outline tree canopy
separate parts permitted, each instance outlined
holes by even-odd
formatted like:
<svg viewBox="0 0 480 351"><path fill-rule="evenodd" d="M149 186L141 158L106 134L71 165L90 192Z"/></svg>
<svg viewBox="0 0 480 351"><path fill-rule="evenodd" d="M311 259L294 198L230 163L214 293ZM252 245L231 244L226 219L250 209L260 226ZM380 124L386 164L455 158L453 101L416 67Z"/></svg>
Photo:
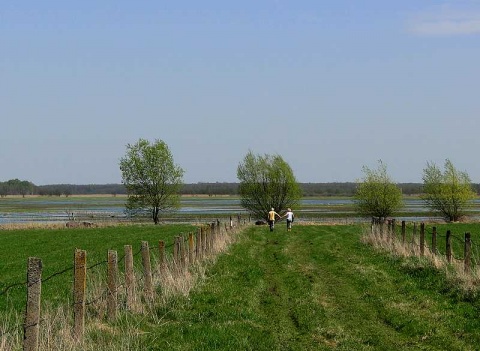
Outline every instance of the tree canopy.
<svg viewBox="0 0 480 351"><path fill-rule="evenodd" d="M266 219L268 212L272 207L278 212L284 211L288 207L292 208L297 206L302 194L300 186L297 182L292 170L288 163L279 155L256 155L249 151L243 160L238 166L237 171L237 177L240 181L239 188L239 193L241 197L241 205L253 216L258 219Z"/></svg>
<svg viewBox="0 0 480 351"><path fill-rule="evenodd" d="M132 145L128 143L126 154L120 161L120 169L122 173L122 182L125 186L128 197L126 209L132 213L145 212L149 212L155 224L159 223L159 212L168 211L175 209L179 206L179 191L181 187L184 172L182 168L174 163L173 157L167 144L161 140L156 140L152 144L148 141L140 138L137 143Z"/></svg>
<svg viewBox="0 0 480 351"><path fill-rule="evenodd" d="M364 177L362 180L357 182L357 188L354 196L356 211L363 216L368 216L381 217L385 218L391 215L403 206L402 195L401 189L393 182L388 174L386 165L380 159L378 168L373 170L365 166L363 167Z"/></svg>
<svg viewBox="0 0 480 351"><path fill-rule="evenodd" d="M426 167L423 171L423 191L422 198L431 210L437 212L448 221L457 221L465 215L466 208L470 205L476 194L473 190L470 178L467 172L458 171L450 160L446 159L443 173L435 163L427 163Z"/></svg>

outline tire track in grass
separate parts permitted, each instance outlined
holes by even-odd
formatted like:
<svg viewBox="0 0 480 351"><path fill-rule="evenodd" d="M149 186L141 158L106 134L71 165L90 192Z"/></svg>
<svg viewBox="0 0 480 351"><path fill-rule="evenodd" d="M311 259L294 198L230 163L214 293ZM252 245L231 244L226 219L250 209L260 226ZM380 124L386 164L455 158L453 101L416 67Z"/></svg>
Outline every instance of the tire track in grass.
<svg viewBox="0 0 480 351"><path fill-rule="evenodd" d="M478 350L475 346L480 337L474 326L479 324L478 317L472 317L477 311L471 305L450 300L427 281L437 279L427 271L411 274L387 255L379 253L360 242L361 226L306 226L296 228L289 234L282 228L276 228L273 235L263 228L254 227L247 230L241 240L209 270L208 277L188 299L180 299L179 304L162 315L163 325L154 333L156 349L184 350L356 350ZM466 309L462 314L456 310L461 306Z"/></svg>
<svg viewBox="0 0 480 351"><path fill-rule="evenodd" d="M307 270L302 272L303 264L299 263L295 248L292 244L296 241L285 231L278 230L272 235L267 235L261 244L257 257L260 267L265 271L265 288L260 293L260 310L264 315L271 333L275 341L275 350L317 350L321 349L322 340L316 339L314 330L322 318L323 314L319 305L312 300L316 297L310 293L315 283L314 272Z"/></svg>

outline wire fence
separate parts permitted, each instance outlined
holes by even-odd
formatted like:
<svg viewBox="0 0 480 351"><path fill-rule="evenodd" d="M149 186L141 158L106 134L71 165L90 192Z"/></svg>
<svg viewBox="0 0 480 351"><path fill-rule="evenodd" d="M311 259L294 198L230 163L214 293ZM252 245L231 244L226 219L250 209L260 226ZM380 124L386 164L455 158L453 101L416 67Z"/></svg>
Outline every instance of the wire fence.
<svg viewBox="0 0 480 351"><path fill-rule="evenodd" d="M119 311L130 309L133 304L127 302L129 298L150 303L154 302L156 291L153 286L147 287L146 284L152 284L153 274L157 275L157 284L162 282L161 272L185 270L211 258L219 253L220 244L232 239L232 235L236 234L243 226L247 224L247 220L238 216L235 221L231 218L223 224L218 220L199 227L197 231L177 236L171 244L165 245L164 240L159 240L159 247L149 246L147 242L142 242L142 247L134 253L129 254L125 244L125 253L119 258L114 251L114 261L110 262L110 250L109 259L99 261L87 266L86 261L86 253L83 251L84 262L79 264L77 260L77 251L82 253L82 250L76 250L74 264L56 272L46 277L42 277L42 264L39 258L30 257L27 263L27 280L13 283L3 288L0 292L0 298L8 298L9 293L12 289L20 287L25 288L27 297L25 317L23 324L23 350L38 350L39 329L43 319L40 315L41 292L41 285L47 283L52 284L57 277L73 273L73 289L74 300L70 307L74 308L74 314L78 313L82 315L80 319L74 315L73 333L78 337L83 337L85 322L85 308L107 303L109 309L115 309L106 315L113 316ZM86 281L86 273L99 267L106 268L107 278L108 286L104 286L101 282ZM9 335L18 334L20 326L8 326L2 325L0 331L0 342ZM122 303L118 303L117 294L128 295L131 287L127 277L134 280L137 297L125 296ZM137 274L128 261L142 254L142 267L136 267ZM102 285L90 297L86 297L86 285ZM156 265L152 270L150 254L153 250L158 252ZM121 276L118 271L119 262L124 272ZM137 278L138 271L142 271L143 276ZM114 296L114 305L110 302ZM81 310L77 313L79 305Z"/></svg>
<svg viewBox="0 0 480 351"><path fill-rule="evenodd" d="M446 262L451 263L455 262L463 264L465 273L475 272L480 265L480 246L477 242L477 239L480 244L480 235L472 239L472 233L467 231L462 233L456 232L451 229L444 229L441 233L437 225L414 222L401 221L399 224L395 219L385 220L372 217L370 233L375 240L384 244L392 249L399 245L413 255L422 256L429 254L445 259Z"/></svg>

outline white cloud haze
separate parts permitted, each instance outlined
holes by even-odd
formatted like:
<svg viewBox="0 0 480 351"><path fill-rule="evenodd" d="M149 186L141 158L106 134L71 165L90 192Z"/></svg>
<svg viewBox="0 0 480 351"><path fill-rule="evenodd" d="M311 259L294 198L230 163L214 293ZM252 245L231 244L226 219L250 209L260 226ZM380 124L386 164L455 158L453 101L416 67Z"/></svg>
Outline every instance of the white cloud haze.
<svg viewBox="0 0 480 351"><path fill-rule="evenodd" d="M480 34L480 7L477 5L459 8L457 8L453 4L443 5L429 11L418 14L411 18L408 25L410 31L414 34L426 36L448 36L465 35Z"/></svg>

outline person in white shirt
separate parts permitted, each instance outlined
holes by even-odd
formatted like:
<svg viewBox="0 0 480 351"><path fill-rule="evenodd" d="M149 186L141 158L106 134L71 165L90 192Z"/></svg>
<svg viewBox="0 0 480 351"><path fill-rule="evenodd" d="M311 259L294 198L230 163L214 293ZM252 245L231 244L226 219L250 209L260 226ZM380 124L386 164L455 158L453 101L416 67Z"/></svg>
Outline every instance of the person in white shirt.
<svg viewBox="0 0 480 351"><path fill-rule="evenodd" d="M283 216L286 217L287 229L287 231L291 231L293 220L294 222L294 215L291 209L289 208L288 207L286 214Z"/></svg>

